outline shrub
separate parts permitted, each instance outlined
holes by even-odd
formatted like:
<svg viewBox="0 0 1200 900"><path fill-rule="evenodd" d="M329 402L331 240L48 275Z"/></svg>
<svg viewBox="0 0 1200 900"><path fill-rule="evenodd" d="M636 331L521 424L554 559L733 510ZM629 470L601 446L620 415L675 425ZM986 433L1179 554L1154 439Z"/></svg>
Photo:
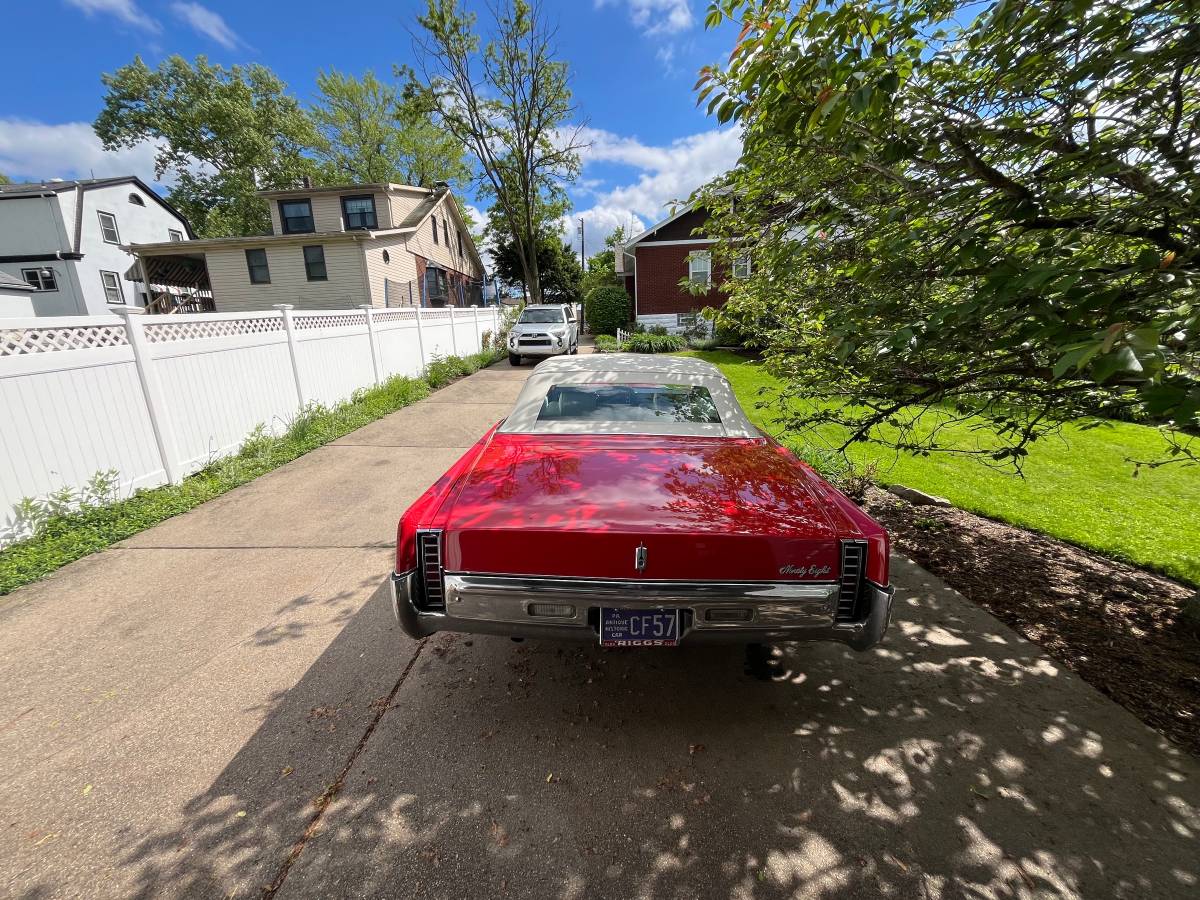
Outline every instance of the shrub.
<svg viewBox="0 0 1200 900"><path fill-rule="evenodd" d="M594 335L614 335L617 329L624 326L631 319L631 305L630 298L622 287L609 285L594 288L586 297L584 314L588 327Z"/></svg>
<svg viewBox="0 0 1200 900"><path fill-rule="evenodd" d="M629 352L642 353L667 353L679 351L685 349L685 342L683 338L677 335L651 333L651 332L633 334L623 348Z"/></svg>
<svg viewBox="0 0 1200 900"><path fill-rule="evenodd" d="M610 335L601 334L595 337L595 351L598 353L615 353L620 351L621 347L616 338Z"/></svg>
<svg viewBox="0 0 1200 900"><path fill-rule="evenodd" d="M721 345L717 337L713 336L711 337L704 337L688 338L688 346L692 349L705 351L714 349Z"/></svg>
<svg viewBox="0 0 1200 900"><path fill-rule="evenodd" d="M653 325L646 329L647 334L662 336L669 334L666 326L660 324L656 325Z"/></svg>

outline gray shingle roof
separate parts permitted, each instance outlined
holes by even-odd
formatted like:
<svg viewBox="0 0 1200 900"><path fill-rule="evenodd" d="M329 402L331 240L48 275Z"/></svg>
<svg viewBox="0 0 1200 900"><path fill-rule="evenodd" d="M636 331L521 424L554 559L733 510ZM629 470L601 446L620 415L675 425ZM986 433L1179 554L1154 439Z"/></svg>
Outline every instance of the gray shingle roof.
<svg viewBox="0 0 1200 900"><path fill-rule="evenodd" d="M134 176L122 176L116 177L89 179L0 184L0 194L43 193L47 191L59 192L67 190L72 190L79 186L89 187L132 182L136 180Z"/></svg>

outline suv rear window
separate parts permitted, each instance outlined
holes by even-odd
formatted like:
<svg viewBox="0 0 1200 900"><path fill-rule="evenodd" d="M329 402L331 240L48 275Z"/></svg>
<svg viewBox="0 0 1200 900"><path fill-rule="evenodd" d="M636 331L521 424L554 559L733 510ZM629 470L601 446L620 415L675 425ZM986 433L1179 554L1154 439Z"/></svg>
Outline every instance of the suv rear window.
<svg viewBox="0 0 1200 900"><path fill-rule="evenodd" d="M565 321L563 309L525 309L519 317L518 322L524 324L541 324L562 323Z"/></svg>
<svg viewBox="0 0 1200 900"><path fill-rule="evenodd" d="M716 424L721 422L716 406L707 388L695 385L585 383L551 386L538 414L538 422L621 422L656 421Z"/></svg>

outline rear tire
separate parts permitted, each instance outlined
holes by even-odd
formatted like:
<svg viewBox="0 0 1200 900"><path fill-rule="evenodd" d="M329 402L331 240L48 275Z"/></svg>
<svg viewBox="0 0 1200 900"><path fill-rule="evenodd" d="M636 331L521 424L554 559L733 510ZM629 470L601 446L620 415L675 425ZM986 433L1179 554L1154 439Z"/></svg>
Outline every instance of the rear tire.
<svg viewBox="0 0 1200 900"><path fill-rule="evenodd" d="M520 366L522 362L522 358L519 354L509 353L509 362L511 366Z"/></svg>

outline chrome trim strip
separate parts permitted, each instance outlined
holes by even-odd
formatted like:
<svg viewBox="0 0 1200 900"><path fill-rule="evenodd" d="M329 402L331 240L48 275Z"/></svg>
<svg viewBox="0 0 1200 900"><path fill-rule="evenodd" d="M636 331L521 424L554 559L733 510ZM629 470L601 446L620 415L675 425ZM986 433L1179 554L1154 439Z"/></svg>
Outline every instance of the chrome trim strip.
<svg viewBox="0 0 1200 900"><path fill-rule="evenodd" d="M447 576L466 581L469 588L461 595L488 602L495 619L458 615L460 604L448 611L420 612L413 605L419 571L413 570L391 575L393 610L404 633L416 639L441 631L449 631L555 639L597 640L597 634L587 618L587 607L602 605L606 600L626 606L677 606L693 610L692 623L680 638L689 643L716 642L835 641L861 651L878 644L889 624L894 588L865 581L866 615L860 622L833 622L832 604L836 602L837 583L781 583L641 582L461 575ZM577 617L558 620L528 616L527 603L539 600L578 603ZM751 607L754 616L748 622L705 623L702 614L712 607ZM517 582L529 593L516 602L511 592L485 587L496 580ZM772 587L797 592L799 598L783 602ZM630 596L631 584L654 589L651 595ZM752 594L729 592L736 587L750 588ZM813 610L824 605L826 611L813 618Z"/></svg>

